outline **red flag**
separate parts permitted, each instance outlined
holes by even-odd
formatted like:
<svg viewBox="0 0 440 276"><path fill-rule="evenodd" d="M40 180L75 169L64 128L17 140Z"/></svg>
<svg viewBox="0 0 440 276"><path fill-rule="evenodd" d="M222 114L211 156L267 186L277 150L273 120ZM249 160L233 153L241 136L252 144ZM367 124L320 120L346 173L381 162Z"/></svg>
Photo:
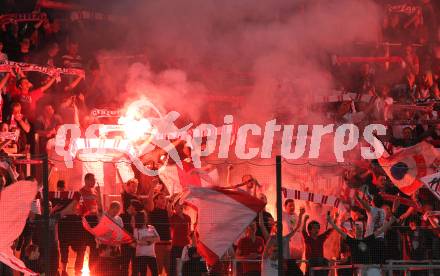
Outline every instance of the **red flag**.
<svg viewBox="0 0 440 276"><path fill-rule="evenodd" d="M81 6L77 5L60 1L46 0L39 0L37 4L40 7L48 9L68 10L73 10L81 8L79 7Z"/></svg>
<svg viewBox="0 0 440 276"><path fill-rule="evenodd" d="M182 197L181 201L187 203L196 210L198 219L197 230L199 236L197 247L200 253L206 260L209 265L216 263L246 228L255 218L259 211L263 210L265 203L244 192L227 190L215 187L210 188L196 187L190 187L186 194Z"/></svg>
<svg viewBox="0 0 440 276"><path fill-rule="evenodd" d="M40 274L34 272L26 267L22 261L11 254L7 254L2 252L0 252L0 262L8 266L14 270L22 273L26 276L31 275L29 276L38 275Z"/></svg>
<svg viewBox="0 0 440 276"><path fill-rule="evenodd" d="M438 172L421 178L421 180L425 185L426 188L430 190L433 195L439 200L440 200L440 172Z"/></svg>
<svg viewBox="0 0 440 276"><path fill-rule="evenodd" d="M210 186L214 185L218 179L218 171L215 169L209 172L201 171L195 168L192 161L183 160L182 165L182 169L175 165L168 165L160 169L159 176L162 181L167 187L168 191L172 194L181 192L187 189L191 186L201 187Z"/></svg>
<svg viewBox="0 0 440 276"><path fill-rule="evenodd" d="M98 241L103 244L110 245L114 245L127 244L133 242L133 237L129 234L120 226L107 215L103 215L100 220L97 226L92 229L84 217L83 220L83 225L86 230L95 236Z"/></svg>
<svg viewBox="0 0 440 276"><path fill-rule="evenodd" d="M37 192L37 186L36 182L26 181L19 181L8 186L1 191L0 210L0 262L1 262L15 270L23 273L26 275L38 275L30 270L18 259L13 256L11 248L12 243L16 240L23 230L30 211L32 202Z"/></svg>
<svg viewBox="0 0 440 276"><path fill-rule="evenodd" d="M378 161L393 183L405 194L410 195L417 191L424 183L419 178L435 173L434 161L438 158L439 154L437 150L430 144L426 142L422 142L414 146L409 147L389 157L379 159Z"/></svg>

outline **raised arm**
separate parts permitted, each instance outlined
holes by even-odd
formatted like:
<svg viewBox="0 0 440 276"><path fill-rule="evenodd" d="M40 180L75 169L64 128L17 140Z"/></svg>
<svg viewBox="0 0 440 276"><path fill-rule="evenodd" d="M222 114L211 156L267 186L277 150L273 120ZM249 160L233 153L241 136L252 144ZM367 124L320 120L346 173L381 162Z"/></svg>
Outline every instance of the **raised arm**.
<svg viewBox="0 0 440 276"><path fill-rule="evenodd" d="M69 91L74 89L80 82L83 78L83 76L79 75L81 76L76 76L78 77L69 84L69 85L64 88L65 91Z"/></svg>
<svg viewBox="0 0 440 276"><path fill-rule="evenodd" d="M309 218L309 215L305 215L302 229L302 233L304 237L307 237L308 236L307 229L307 222Z"/></svg>
<svg viewBox="0 0 440 276"><path fill-rule="evenodd" d="M397 219L394 215L392 215L389 221L386 223L381 227L377 229L374 233L375 237L379 236L380 235L384 232L386 232Z"/></svg>
<svg viewBox="0 0 440 276"><path fill-rule="evenodd" d="M300 210L298 221L296 225L294 230L296 231L294 232L298 231L301 225L303 217L304 217L305 212L305 208L303 207L301 207ZM304 219L304 223L306 222ZM306 217L308 218L307 214Z"/></svg>
<svg viewBox="0 0 440 276"><path fill-rule="evenodd" d="M102 199L101 188L98 184L95 189L96 189L97 195L98 212L99 215L101 216L103 213L103 208Z"/></svg>
<svg viewBox="0 0 440 276"><path fill-rule="evenodd" d="M393 201L392 211L393 215L391 216L390 220L381 227L374 232L375 238L384 232L386 232L397 219L395 215L396 212L400 205L400 201L397 199Z"/></svg>
<svg viewBox="0 0 440 276"><path fill-rule="evenodd" d="M227 168L227 172L226 185L228 188L231 184L231 171L233 168L232 164L229 164Z"/></svg>
<svg viewBox="0 0 440 276"><path fill-rule="evenodd" d="M264 224L263 215L263 213L261 212L259 212L258 217L259 226L264 238L266 241L269 240L270 235L266 228Z"/></svg>
<svg viewBox="0 0 440 276"><path fill-rule="evenodd" d="M305 210L306 209L302 208L300 210L300 215L297 223L295 227L290 230L292 231L282 238L286 238L290 239L299 229L301 225L301 221L303 216L305 212ZM308 218L307 214L306 217Z"/></svg>
<svg viewBox="0 0 440 276"><path fill-rule="evenodd" d="M327 214L327 220L330 225L341 235L343 239L346 239L348 235L339 227L337 226L329 214Z"/></svg>
<svg viewBox="0 0 440 276"><path fill-rule="evenodd" d="M29 133L31 128L30 124L26 121L28 120L24 120L22 115L18 116L16 116L14 117L17 122L23 129L26 133Z"/></svg>
<svg viewBox="0 0 440 276"><path fill-rule="evenodd" d="M151 212L154 208L154 204L153 200L154 196L154 190L155 189L151 188L148 194L146 202L145 208L147 212Z"/></svg>
<svg viewBox="0 0 440 276"><path fill-rule="evenodd" d="M0 81L0 90L6 85L11 76L11 73L7 73Z"/></svg>
<svg viewBox="0 0 440 276"><path fill-rule="evenodd" d="M355 194L355 198L362 206L367 212L371 212L371 207L368 203L368 202L361 198L360 198L358 194Z"/></svg>
<svg viewBox="0 0 440 276"><path fill-rule="evenodd" d="M263 252L262 257L263 259L267 259L269 256L270 249L274 246L276 246L277 245L276 236L270 236L266 243L266 245Z"/></svg>
<svg viewBox="0 0 440 276"><path fill-rule="evenodd" d="M425 215L432 226L432 227L436 228L440 228L440 226L437 220L435 220L433 216L432 217L431 212L426 212L426 214Z"/></svg>
<svg viewBox="0 0 440 276"><path fill-rule="evenodd" d="M52 86L56 79L55 77L51 77L51 78L47 83L40 87L38 88L43 92L47 91L51 86Z"/></svg>

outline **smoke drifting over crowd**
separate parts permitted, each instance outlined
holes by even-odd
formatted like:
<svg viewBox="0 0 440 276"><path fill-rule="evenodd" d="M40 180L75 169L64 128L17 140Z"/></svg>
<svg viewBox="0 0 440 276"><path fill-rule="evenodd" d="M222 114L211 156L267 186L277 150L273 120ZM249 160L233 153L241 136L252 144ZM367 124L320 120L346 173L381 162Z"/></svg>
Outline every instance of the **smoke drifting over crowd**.
<svg viewBox="0 0 440 276"><path fill-rule="evenodd" d="M129 32L122 47L115 52L107 53L99 58L102 68L113 78L106 80L106 90L110 98L121 97L121 88L128 99L143 94L167 110L175 110L184 115L186 121L220 123L224 114L232 114L241 121L259 123L275 118L288 118L288 122L306 123L313 121L322 121L319 114L312 114L308 108L316 96L328 95L333 83L329 67L331 53L355 41L373 41L377 36L380 21L377 8L372 1L353 1L349 0L327 1L289 1L285 0L271 1L211 1L194 0L179 2L159 1L147 1L131 10ZM224 96L241 96L243 101L216 105L208 104L208 96L220 94ZM134 53L145 55L141 64L138 58L134 64L128 59L110 58Z"/></svg>

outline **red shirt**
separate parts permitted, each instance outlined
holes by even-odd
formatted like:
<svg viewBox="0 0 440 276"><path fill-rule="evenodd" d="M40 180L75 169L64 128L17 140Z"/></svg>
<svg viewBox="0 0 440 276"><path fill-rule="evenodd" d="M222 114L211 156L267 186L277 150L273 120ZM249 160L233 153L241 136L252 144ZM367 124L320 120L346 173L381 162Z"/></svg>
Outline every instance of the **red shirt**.
<svg viewBox="0 0 440 276"><path fill-rule="evenodd" d="M15 101L17 101L21 104L22 108L22 113L28 118L34 118L36 113L37 102L45 95L41 89L36 89L32 91L31 91L27 94L20 93L15 97Z"/></svg>
<svg viewBox="0 0 440 276"><path fill-rule="evenodd" d="M90 213L96 213L98 209L98 200L97 195L94 189L90 190L89 190L84 187L82 188L81 188L79 192L80 192L82 200L81 209L81 213L82 215L86 215Z"/></svg>
<svg viewBox="0 0 440 276"><path fill-rule="evenodd" d="M256 237L254 242L250 237L245 237L241 238L238 242L237 249L240 251L241 255L239 256L247 257L245 256L252 254L250 253L262 254L262 253L264 249L264 241L261 237L257 236ZM247 263L245 262L241 265L242 269L242 273L245 273L253 271L259 271L261 270L260 263L258 262L249 262Z"/></svg>
<svg viewBox="0 0 440 276"><path fill-rule="evenodd" d="M172 246L180 247L184 247L190 243L189 234L190 236L190 231L191 219L188 215L184 214L183 213L183 217L178 216L180 215L175 214L170 217L171 233L172 242Z"/></svg>

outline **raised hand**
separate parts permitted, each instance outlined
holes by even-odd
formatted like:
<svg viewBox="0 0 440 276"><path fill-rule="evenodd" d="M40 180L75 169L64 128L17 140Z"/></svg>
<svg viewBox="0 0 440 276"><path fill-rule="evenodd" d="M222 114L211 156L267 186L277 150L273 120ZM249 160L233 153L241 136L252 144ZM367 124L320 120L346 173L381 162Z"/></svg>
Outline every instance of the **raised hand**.
<svg viewBox="0 0 440 276"><path fill-rule="evenodd" d="M307 213L304 217L304 222L305 222L309 219L309 215Z"/></svg>

